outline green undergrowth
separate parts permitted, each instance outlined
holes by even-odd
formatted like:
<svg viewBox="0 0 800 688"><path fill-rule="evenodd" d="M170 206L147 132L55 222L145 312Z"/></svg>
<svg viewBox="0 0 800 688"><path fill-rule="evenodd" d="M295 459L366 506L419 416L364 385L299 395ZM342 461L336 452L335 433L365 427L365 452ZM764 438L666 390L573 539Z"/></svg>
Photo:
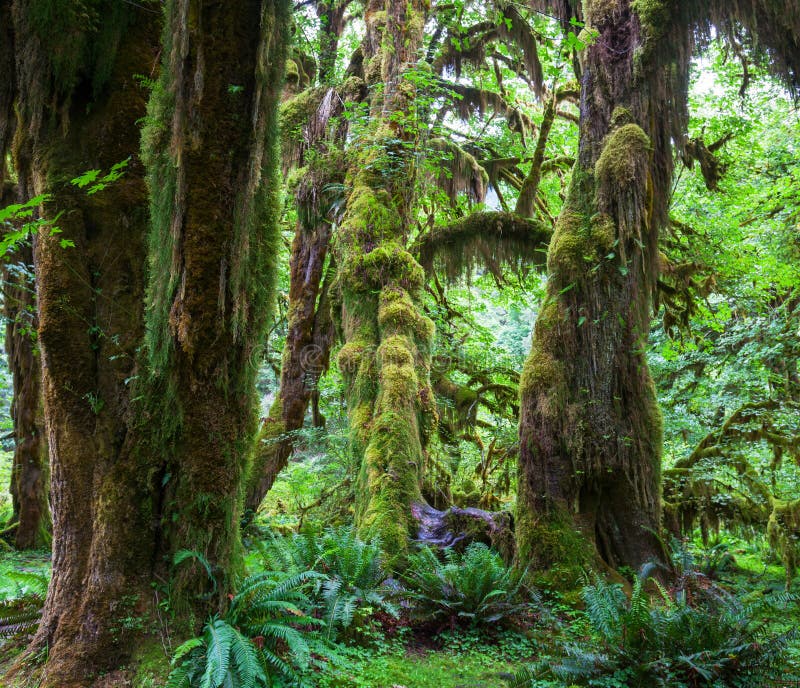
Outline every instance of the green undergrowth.
<svg viewBox="0 0 800 688"><path fill-rule="evenodd" d="M446 632L430 638L413 632L406 628L401 628L394 638L385 638L378 629L373 643L365 647L349 647L342 650L344 666L334 668L324 675L312 677L313 685L323 688L369 688L402 686L406 688L503 688L512 666L529 661L536 657L540 644L536 639L516 632L506 632L493 637L475 632Z"/></svg>

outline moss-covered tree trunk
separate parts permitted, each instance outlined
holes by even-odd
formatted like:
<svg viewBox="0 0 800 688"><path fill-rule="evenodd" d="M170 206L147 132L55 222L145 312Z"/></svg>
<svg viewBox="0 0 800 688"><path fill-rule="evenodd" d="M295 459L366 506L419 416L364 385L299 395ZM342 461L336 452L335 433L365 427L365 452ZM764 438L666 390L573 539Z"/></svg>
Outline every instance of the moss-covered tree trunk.
<svg viewBox="0 0 800 688"><path fill-rule="evenodd" d="M346 379L352 446L362 464L357 483L356 523L361 531L380 535L387 550L395 556L404 552L413 526L410 504L420 498L420 483L425 446L436 419L434 396L430 386L429 363L434 324L420 312L420 295L424 279L422 269L405 247L416 179L414 152L418 143L415 115L415 84L410 72L416 68L428 3L421 0L376 0L368 4L366 14L367 32L363 47L366 78L373 89L371 108L373 128L349 175L352 189L337 237L336 253L340 284L341 321L345 344L339 355L339 365Z"/></svg>
<svg viewBox="0 0 800 688"><path fill-rule="evenodd" d="M306 227L303 222L298 223L291 251L288 326L282 359L279 391L259 434L245 504L246 511L255 512L291 456L297 431L302 428L308 407L320 376L328 364L333 337L330 307L325 294L320 295L326 258L331 234L331 225L322 218L311 227Z"/></svg>
<svg viewBox="0 0 800 688"><path fill-rule="evenodd" d="M549 289L535 326L532 349L522 375L517 533L519 562L541 570L556 564L581 566L601 557L609 566L636 566L662 555L655 532L659 530L662 423L645 355L650 316L651 296L658 270L658 231L665 221L672 168L671 137L680 142L685 118L685 81L689 50L689 32L676 32L668 51L661 50L657 40L672 18L671 3L618 0L590 0L584 3L586 23L599 34L583 55L579 155L564 208L558 220L548 255Z"/></svg>
<svg viewBox="0 0 800 688"><path fill-rule="evenodd" d="M309 120L301 126L301 131L282 131L283 140L291 141L289 159L297 154L299 164L304 165L302 178L296 191L298 218L290 258L290 278L287 334L282 354L279 390L260 429L245 500L245 519L252 517L290 459L298 430L302 427L310 402L316 398L316 387L322 373L327 369L334 335L327 283L323 283L332 230L325 208L319 207L326 196L326 185L343 182L342 160L339 151L345 130L339 125L332 142L328 126L331 117L340 114L338 104L325 111L324 124L318 121L320 103L313 97L314 109L306 114ZM324 92L323 100L342 97L333 90L338 45L344 26L344 14L350 0L322 0L316 3L316 11L320 20L319 37L321 52L319 59L319 82L332 88L326 91L309 87L308 94ZM293 139L300 133L302 144ZM284 160L285 167L294 161ZM316 402L313 413L318 414ZM301 93L296 100L304 100Z"/></svg>
<svg viewBox="0 0 800 688"><path fill-rule="evenodd" d="M147 340L150 374L143 390L144 422L153 428L151 451L162 458L157 472L165 489L159 498L159 550L169 559L182 549L194 553L173 572L173 604L180 609L195 610L197 621L225 605L229 578L237 569L240 515L258 416L254 380L262 354L266 320L273 301L275 266L278 251L277 106L285 61L289 2L261 0L221 3L211 0L177 0L167 3L162 78L154 93L145 141L151 196L151 274L147 297ZM201 563L201 557L209 564L215 584Z"/></svg>
<svg viewBox="0 0 800 688"><path fill-rule="evenodd" d="M28 85L18 93L14 162L20 180L32 194L50 194L41 211L61 232L45 227L36 238L34 249L45 422L51 466L50 498L53 514L53 573L40 626L30 652L48 651L42 686L89 686L97 672L116 665L127 651L117 619L132 613L147 585L142 562L149 561L147 495L140 487L147 480L126 457L128 390L136 348L141 342L147 200L142 166L133 155L139 147L137 121L145 115L146 93L133 76L153 71L158 14L112 3L100 3L86 15L75 6L32 0L19 0L13 5L18 82ZM70 182L91 168L107 172L113 165L131 159L123 178L91 196Z"/></svg>

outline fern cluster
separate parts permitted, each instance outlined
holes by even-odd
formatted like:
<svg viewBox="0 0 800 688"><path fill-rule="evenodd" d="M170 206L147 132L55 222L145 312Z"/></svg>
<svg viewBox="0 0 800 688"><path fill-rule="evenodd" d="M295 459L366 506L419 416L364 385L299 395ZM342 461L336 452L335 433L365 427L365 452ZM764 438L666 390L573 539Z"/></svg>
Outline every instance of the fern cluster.
<svg viewBox="0 0 800 688"><path fill-rule="evenodd" d="M436 619L454 625L468 625L475 626L503 621L526 608L523 584L524 575L505 565L500 556L482 543L471 543L462 555L452 549L444 549L443 560L430 548L425 546L409 556L407 569L401 576L406 589L403 594L413 603L414 615L427 620Z"/></svg>
<svg viewBox="0 0 800 688"><path fill-rule="evenodd" d="M387 574L382 564L383 555L379 540L362 541L356 535L352 527L327 528L322 534L305 533L286 537L275 536L263 549L264 562L267 568L295 573L308 570L320 574L310 595L326 624L326 635L330 640L338 633L351 627L355 620L362 619L377 609L398 617L398 610L389 598L390 592L385 585Z"/></svg>
<svg viewBox="0 0 800 688"><path fill-rule="evenodd" d="M26 572L9 569L2 572L4 583L13 584L14 592L5 599L0 602L0 640L5 640L31 633L37 628L47 591L49 579L47 574Z"/></svg>
<svg viewBox="0 0 800 688"><path fill-rule="evenodd" d="M328 654L328 649L312 629L323 623L306 614L312 602L304 590L319 574L306 572L287 577L274 572L265 572L247 578L234 598L224 618L214 617L207 622L201 636L189 640L178 648L173 658L174 667L167 682L167 688L257 688L272 685L277 676L293 684L302 684L300 673L309 667L314 653Z"/></svg>
<svg viewBox="0 0 800 688"><path fill-rule="evenodd" d="M683 688L691 687L740 688L762 685L781 670L788 645L795 633L770 634L762 619L767 607L786 604L792 599L788 596L761 600L755 605L745 605L734 597L715 588L708 588L703 595L695 595L692 605L684 589L671 594L649 575L651 569L643 568L635 582L629 599L620 585L608 583L598 577L582 591L586 616L595 637L593 644L565 644L561 659L548 665L543 664L522 670L510 683L511 687L538 686L546 678L559 680L571 685ZM645 589L648 582L658 591L652 599Z"/></svg>

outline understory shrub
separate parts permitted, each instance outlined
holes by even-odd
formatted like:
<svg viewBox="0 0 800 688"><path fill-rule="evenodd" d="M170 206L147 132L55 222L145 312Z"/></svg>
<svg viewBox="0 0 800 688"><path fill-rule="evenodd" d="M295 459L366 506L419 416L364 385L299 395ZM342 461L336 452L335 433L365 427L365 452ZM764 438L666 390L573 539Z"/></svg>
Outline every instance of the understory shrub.
<svg viewBox="0 0 800 688"><path fill-rule="evenodd" d="M302 685L300 673L308 668L316 656L330 655L330 649L316 630L324 624L307 613L312 604L304 589L320 574L304 572L287 577L275 572L265 572L247 578L231 601L230 607L224 618L214 617L207 622L201 635L182 644L176 651L172 661L174 666L167 683L167 688L255 688L274 685L275 679Z"/></svg>
<svg viewBox="0 0 800 688"><path fill-rule="evenodd" d="M696 588L690 597L683 588L671 593L649 576L651 568L643 568L635 582L630 600L619 584L608 583L599 577L582 589L585 615L593 634L592 639L580 644L568 643L563 645L560 659L525 668L508 683L514 688L551 685L547 680L561 681L566 685L641 688L752 688L777 675L782 669L788 644L795 635L794 630L781 633L771 633L765 620L773 607L785 605L794 599L786 595L761 599L750 605L712 585L701 592ZM652 597L645 591L650 585L657 591Z"/></svg>
<svg viewBox="0 0 800 688"><path fill-rule="evenodd" d="M523 582L524 575L505 565L500 555L481 543L471 543L462 555L452 549L445 549L441 559L429 546L423 546L416 552L409 555L407 568L399 575L406 589L401 594L413 603L413 614L418 618L429 620L439 620L452 626L461 625L477 626L507 620L527 607Z"/></svg>
<svg viewBox="0 0 800 688"><path fill-rule="evenodd" d="M34 632L38 626L47 592L49 577L46 573L36 573L21 571L6 568L0 571L0 577L4 584L4 599L0 599L0 641L22 636Z"/></svg>
<svg viewBox="0 0 800 688"><path fill-rule="evenodd" d="M380 610L394 617L398 616L397 608L390 599L391 591L385 584L387 574L383 566L383 555L379 539L364 541L357 537L352 527L327 528L322 534L306 533L289 536L275 536L264 546L262 556L267 567L276 570L296 572L311 570L321 575L315 579L310 596L326 624L326 636L330 639L365 620L376 611Z"/></svg>

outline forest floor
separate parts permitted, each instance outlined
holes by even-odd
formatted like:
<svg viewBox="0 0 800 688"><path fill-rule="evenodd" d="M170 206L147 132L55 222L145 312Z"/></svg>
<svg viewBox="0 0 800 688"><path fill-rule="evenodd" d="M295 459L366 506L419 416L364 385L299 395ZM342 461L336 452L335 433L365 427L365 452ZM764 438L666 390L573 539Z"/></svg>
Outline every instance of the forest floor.
<svg viewBox="0 0 800 688"><path fill-rule="evenodd" d="M550 656L559 641L583 642L590 639L586 623L574 596L567 598L545 590L541 609L532 608L530 618L520 621L517 628L491 628L483 631L445 628L431 624L414 624L380 615L361 625L356 633L337 647L338 658L319 669L310 671L306 676L309 685L321 688L506 688L505 679L523 666ZM695 543L697 551L702 552L702 564L721 585L745 601L785 590L784 568L769 555L768 546L762 533L743 538L723 535L704 548L700 542ZM16 552L0 547L0 600L12 598L20 594L20 582L14 571L43 579L49 574L50 552ZM140 672L132 688L160 688L164 682L157 676L168 667L168 657L153 657L154 672ZM800 684L790 682L800 680L800 640L798 636L790 647L785 686ZM800 604L794 602L780 618L769 619L776 631L792 627L800 628ZM8 485L8 456L0 455L0 484ZM257 571L259 557L255 549L247 558L248 567ZM0 491L0 512L11 508L8 495ZM0 638L0 676L2 672L3 649ZM800 583L795 579L793 592L800 593Z"/></svg>
<svg viewBox="0 0 800 688"><path fill-rule="evenodd" d="M504 679L523 666L549 656L556 640L566 638L580 642L586 632L578 608L554 595L547 596L548 616L539 618L530 630L502 630L482 631L439 629L435 626L411 627L387 618L362 627L357 636L339 646L338 659L307 675L309 685L321 688L506 688ZM740 596L753 597L784 590L784 568L774 563L765 562L760 544L728 539L724 548L735 556L735 563L717 574L723 585ZM49 552L20 553L4 551L0 555L0 600L17 593L16 583L3 574L9 570L43 575L49 571ZM790 651L784 686L792 686L800 677L800 639L796 639ZM788 616L774 620L776 627L800 626L800 607L796 604L787 609ZM133 688L159 688L163 683L152 676L145 681L134 683Z"/></svg>

